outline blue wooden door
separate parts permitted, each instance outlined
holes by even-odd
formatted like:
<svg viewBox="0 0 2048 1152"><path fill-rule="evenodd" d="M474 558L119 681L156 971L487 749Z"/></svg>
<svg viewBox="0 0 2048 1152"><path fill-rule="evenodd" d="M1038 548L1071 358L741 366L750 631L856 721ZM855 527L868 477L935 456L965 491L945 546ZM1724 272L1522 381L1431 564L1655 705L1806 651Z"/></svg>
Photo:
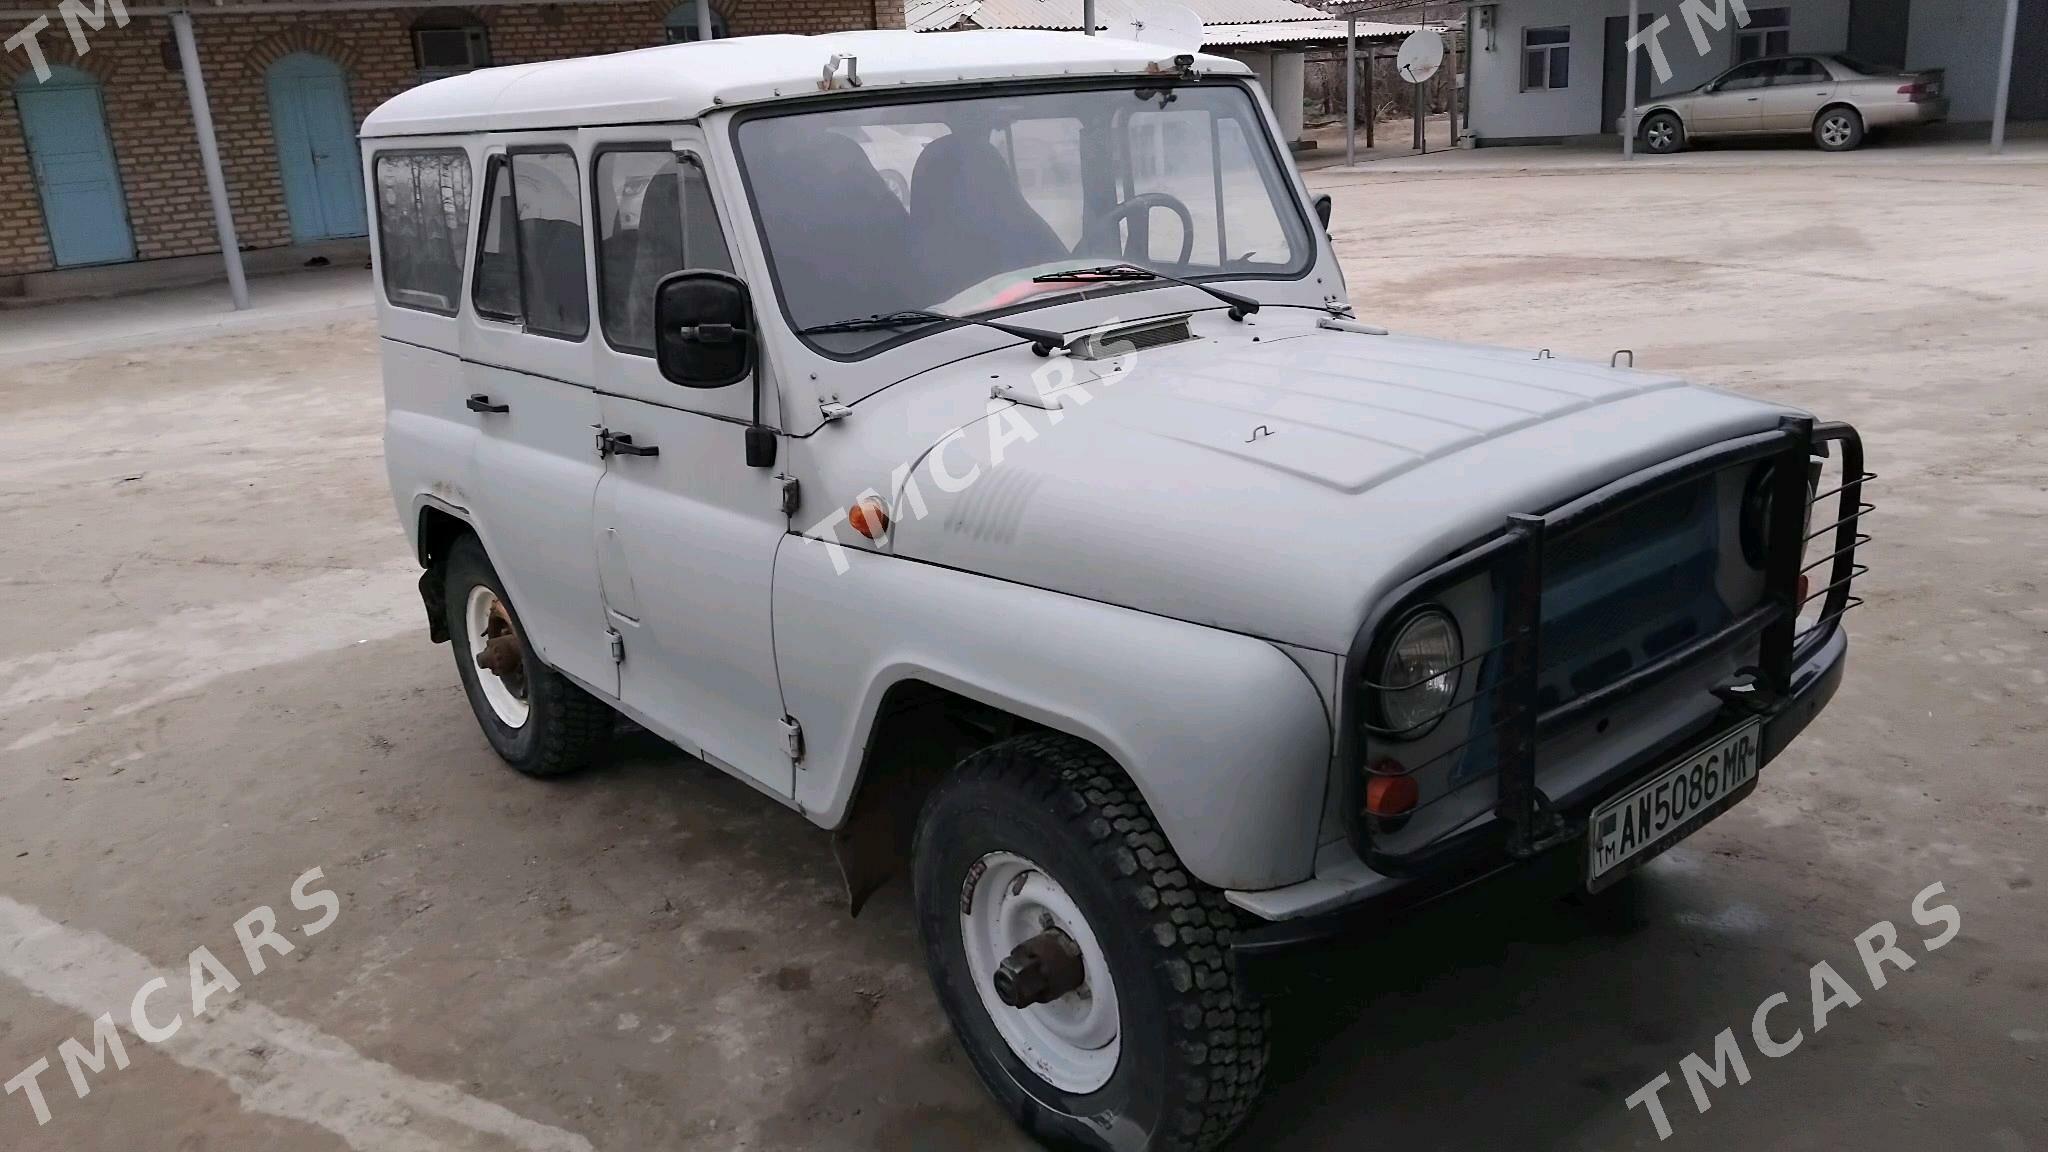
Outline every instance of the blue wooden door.
<svg viewBox="0 0 2048 1152"><path fill-rule="evenodd" d="M14 89L56 265L71 266L131 261L136 256L120 179L106 127L99 85L91 76L70 68L56 67L46 82L37 83L33 70L23 74Z"/></svg>
<svg viewBox="0 0 2048 1152"><path fill-rule="evenodd" d="M327 58L307 53L293 53L273 63L267 73L267 89L286 203L295 242L366 235L367 224L358 153L345 76L339 66Z"/></svg>

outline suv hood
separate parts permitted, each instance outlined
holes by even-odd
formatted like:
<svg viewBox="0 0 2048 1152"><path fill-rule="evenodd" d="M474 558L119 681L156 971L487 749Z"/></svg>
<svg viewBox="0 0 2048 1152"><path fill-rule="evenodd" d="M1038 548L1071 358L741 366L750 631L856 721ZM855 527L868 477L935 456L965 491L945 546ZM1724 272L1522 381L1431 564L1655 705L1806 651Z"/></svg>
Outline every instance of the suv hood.
<svg viewBox="0 0 2048 1152"><path fill-rule="evenodd" d="M1721 439L1771 427L1788 410L1658 375L1496 349L1319 327L1312 311L1270 309L1242 325L1207 312L1192 321L1197 338L1118 361L1073 361L1073 382L1048 390L1060 409L989 402L985 415L928 447L891 498L899 514L889 549L898 555L1323 651L1344 652L1372 603L1402 580L1497 529L1510 512L1542 512L1617 477ZM1011 351L1016 374L991 372L1002 350L944 368L949 407L988 397L992 378L1026 384L1028 354ZM939 398L920 383L924 412Z"/></svg>

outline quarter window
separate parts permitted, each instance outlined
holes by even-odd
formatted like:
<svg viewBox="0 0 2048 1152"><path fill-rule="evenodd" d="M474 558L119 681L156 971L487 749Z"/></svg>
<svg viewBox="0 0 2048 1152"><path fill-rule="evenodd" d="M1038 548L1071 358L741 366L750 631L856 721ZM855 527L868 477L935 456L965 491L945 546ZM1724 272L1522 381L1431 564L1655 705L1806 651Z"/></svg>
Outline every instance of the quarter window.
<svg viewBox="0 0 2048 1152"><path fill-rule="evenodd" d="M1742 27L1736 37L1736 58L1738 63L1754 60L1761 57L1783 55L1790 51L1790 9L1786 7L1749 9L1749 23Z"/></svg>
<svg viewBox="0 0 2048 1152"><path fill-rule="evenodd" d="M386 297L394 305L452 316L457 312L465 272L471 199L472 170L468 156L460 150L378 153L375 162L380 260Z"/></svg>
<svg viewBox="0 0 2048 1152"><path fill-rule="evenodd" d="M1524 43L1523 90L1547 90L1568 88L1570 83L1570 29L1566 27L1525 28Z"/></svg>
<svg viewBox="0 0 2048 1152"><path fill-rule="evenodd" d="M694 155L681 160L665 145L606 151L596 159L595 204L600 232L598 259L600 321L606 339L621 351L650 355L654 352L653 304L656 287L664 276L682 269L734 270L711 197L705 171Z"/></svg>
<svg viewBox="0 0 2048 1152"><path fill-rule="evenodd" d="M497 319L520 322L529 333L570 340L581 340L588 332L588 284L585 271L583 228L575 158L566 151L532 151L494 159L486 181L486 212L480 232L474 300L478 313Z"/></svg>

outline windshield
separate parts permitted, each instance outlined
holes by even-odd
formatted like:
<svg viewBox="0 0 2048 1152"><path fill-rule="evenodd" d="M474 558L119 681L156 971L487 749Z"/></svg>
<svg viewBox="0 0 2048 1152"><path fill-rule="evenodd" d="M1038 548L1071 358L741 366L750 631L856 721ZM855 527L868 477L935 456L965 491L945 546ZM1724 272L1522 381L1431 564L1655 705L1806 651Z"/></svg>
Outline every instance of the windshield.
<svg viewBox="0 0 2048 1152"><path fill-rule="evenodd" d="M872 315L920 309L963 315L1012 310L1110 288L1100 282L1035 281L1033 277L1082 265L1127 262L1181 278L1298 276L1307 270L1313 248L1252 98L1240 84L1097 88L864 105L828 111L755 117L742 122L735 136L783 306L799 331ZM936 329L914 327L807 334L820 350L850 356Z"/></svg>

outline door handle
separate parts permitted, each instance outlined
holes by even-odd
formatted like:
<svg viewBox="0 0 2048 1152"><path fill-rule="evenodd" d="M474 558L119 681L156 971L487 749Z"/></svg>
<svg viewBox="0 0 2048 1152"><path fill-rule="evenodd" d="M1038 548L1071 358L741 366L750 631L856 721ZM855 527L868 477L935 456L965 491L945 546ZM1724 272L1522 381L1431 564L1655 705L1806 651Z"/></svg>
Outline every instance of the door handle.
<svg viewBox="0 0 2048 1152"><path fill-rule="evenodd" d="M600 456L623 455L642 457L654 457L659 455L659 447L654 445L636 445L630 434L619 434L606 429L600 429L597 437Z"/></svg>
<svg viewBox="0 0 2048 1152"><path fill-rule="evenodd" d="M504 414L509 412L509 405L505 404L493 403L488 395L482 394L472 394L467 398L465 405L471 412Z"/></svg>

